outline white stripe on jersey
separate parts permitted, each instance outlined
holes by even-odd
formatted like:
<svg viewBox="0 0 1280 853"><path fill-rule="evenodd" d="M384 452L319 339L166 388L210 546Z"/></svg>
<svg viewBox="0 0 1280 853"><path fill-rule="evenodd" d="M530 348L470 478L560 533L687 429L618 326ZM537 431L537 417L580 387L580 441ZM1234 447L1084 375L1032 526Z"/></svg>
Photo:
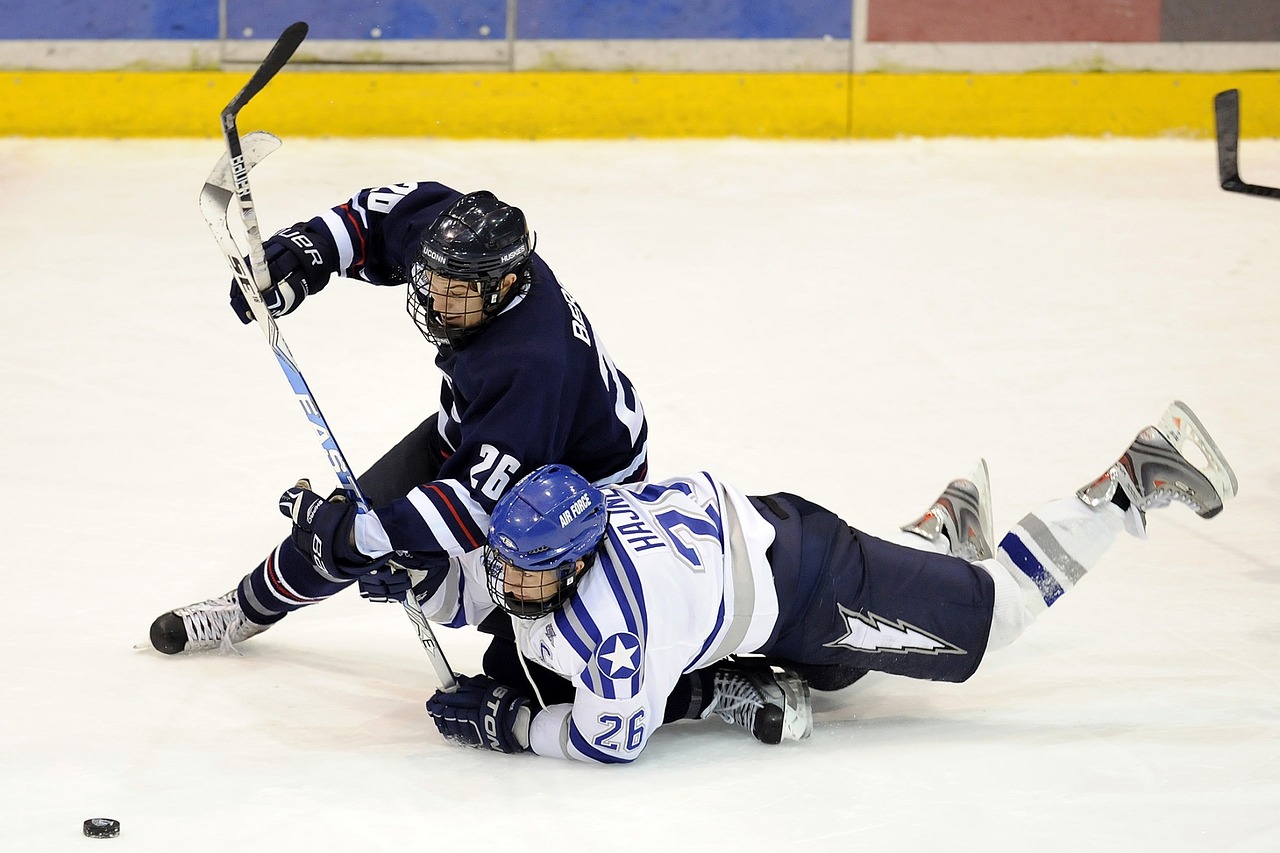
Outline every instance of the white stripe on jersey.
<svg viewBox="0 0 1280 853"><path fill-rule="evenodd" d="M342 219L334 210L330 209L320 215L320 219L324 222L330 233L338 250L338 274L345 277L354 260L354 249L345 223Z"/></svg>
<svg viewBox="0 0 1280 853"><path fill-rule="evenodd" d="M600 487L622 483L630 479L647 461L647 444L642 446L636 455L624 469L615 474L600 480L594 481L593 485Z"/></svg>
<svg viewBox="0 0 1280 853"><path fill-rule="evenodd" d="M622 390L623 385L617 369L604 347L597 338L595 343L599 356L599 369L606 388L611 388L615 396L614 405L614 412L618 421L625 426L633 444L638 438L645 423L644 409L637 395L635 399L635 410L627 406Z"/></svg>
<svg viewBox="0 0 1280 853"><path fill-rule="evenodd" d="M468 543L460 542L446 523L439 510L419 487L410 491L408 498L428 527L436 540L450 556L458 556L475 549ZM457 505L468 514L472 522L483 532L487 527L488 514L472 497L459 481L451 479L433 481L433 485L442 489L447 489L457 501Z"/></svg>

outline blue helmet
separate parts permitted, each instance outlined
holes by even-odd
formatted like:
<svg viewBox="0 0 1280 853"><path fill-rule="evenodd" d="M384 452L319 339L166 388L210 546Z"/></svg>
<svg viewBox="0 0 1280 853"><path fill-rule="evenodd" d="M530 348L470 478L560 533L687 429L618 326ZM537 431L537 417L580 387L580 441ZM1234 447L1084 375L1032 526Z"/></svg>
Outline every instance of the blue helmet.
<svg viewBox="0 0 1280 853"><path fill-rule="evenodd" d="M490 594L494 601L507 612L522 618L536 618L557 609L574 592L579 573L576 567L579 560L590 566L605 531L607 520L604 493L565 465L546 465L530 473L499 499L492 513L484 559ZM527 586L532 587L530 595L522 597L506 590L508 566L521 570Z"/></svg>

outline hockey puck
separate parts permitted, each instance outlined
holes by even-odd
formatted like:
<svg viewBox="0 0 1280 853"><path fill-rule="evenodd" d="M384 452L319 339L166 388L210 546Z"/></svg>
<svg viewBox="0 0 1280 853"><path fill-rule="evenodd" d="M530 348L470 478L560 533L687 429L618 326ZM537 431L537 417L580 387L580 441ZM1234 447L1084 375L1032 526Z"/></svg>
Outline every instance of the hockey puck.
<svg viewBox="0 0 1280 853"><path fill-rule="evenodd" d="M92 818L84 821L83 832L86 837L95 838L114 838L120 834L121 826L118 820L106 818Z"/></svg>

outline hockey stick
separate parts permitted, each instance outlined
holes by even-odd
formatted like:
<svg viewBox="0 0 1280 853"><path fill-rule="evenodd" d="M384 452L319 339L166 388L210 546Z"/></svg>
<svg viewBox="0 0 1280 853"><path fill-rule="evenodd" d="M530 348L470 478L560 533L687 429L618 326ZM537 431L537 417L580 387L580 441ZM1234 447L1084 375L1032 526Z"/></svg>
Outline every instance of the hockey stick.
<svg viewBox="0 0 1280 853"><path fill-rule="evenodd" d="M307 34L307 25L299 21L286 29L245 87L231 100L221 114L222 131L228 148L209 176L200 194L200 208L241 290L315 432L341 486L355 504L358 515L369 513L371 508L307 384L263 300L261 291L271 283L248 180L250 169L281 144L273 135L257 131L246 136L243 148L237 127L238 113L288 61ZM429 624L412 596L405 596L404 607L445 691L456 690L455 676ZM237 198L248 250L247 265L229 225L229 213L233 198Z"/></svg>
<svg viewBox="0 0 1280 853"><path fill-rule="evenodd" d="M1214 99L1215 123L1220 185L1223 190L1271 198L1280 198L1280 188L1271 187L1246 183L1240 178L1238 160L1239 130L1239 89L1232 89L1218 93Z"/></svg>

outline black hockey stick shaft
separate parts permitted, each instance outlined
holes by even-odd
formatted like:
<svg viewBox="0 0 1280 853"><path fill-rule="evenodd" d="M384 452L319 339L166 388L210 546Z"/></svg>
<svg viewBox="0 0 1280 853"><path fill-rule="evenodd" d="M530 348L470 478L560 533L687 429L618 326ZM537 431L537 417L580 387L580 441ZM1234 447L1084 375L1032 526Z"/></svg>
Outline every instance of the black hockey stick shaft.
<svg viewBox="0 0 1280 853"><path fill-rule="evenodd" d="M247 83L227 105L221 113L224 128L234 126L238 112L279 72L293 55L306 37L308 32L308 25L304 22L298 21L286 28L278 38L259 67Z"/></svg>
<svg viewBox="0 0 1280 853"><path fill-rule="evenodd" d="M237 123L238 113L286 64L306 36L309 27L303 22L297 22L284 31L250 80L222 111L221 122L229 159L228 164L248 244L250 268L245 271L237 253L227 255L239 285L308 418L316 429L322 445L343 487L351 496L361 513L369 513L370 507L290 352L279 334L278 327L263 303L261 292L271 283L248 180L250 165L243 154ZM421 644L427 653L443 689L448 692L456 691L457 683L451 668L427 620L410 591L402 603L406 614L414 626Z"/></svg>
<svg viewBox="0 0 1280 853"><path fill-rule="evenodd" d="M266 289L270 283L256 213L248 180L248 167L243 156L237 125L238 114L243 107L272 80L293 55L308 33L308 24L298 21L286 28L245 86L234 96L221 113L222 130L229 152L232 179L248 238L250 270L259 291Z"/></svg>
<svg viewBox="0 0 1280 853"><path fill-rule="evenodd" d="M1246 183L1240 178L1238 156L1240 104L1239 89L1232 89L1218 93L1214 99L1215 126L1220 186L1223 190L1270 198L1280 198L1280 189L1271 187Z"/></svg>

